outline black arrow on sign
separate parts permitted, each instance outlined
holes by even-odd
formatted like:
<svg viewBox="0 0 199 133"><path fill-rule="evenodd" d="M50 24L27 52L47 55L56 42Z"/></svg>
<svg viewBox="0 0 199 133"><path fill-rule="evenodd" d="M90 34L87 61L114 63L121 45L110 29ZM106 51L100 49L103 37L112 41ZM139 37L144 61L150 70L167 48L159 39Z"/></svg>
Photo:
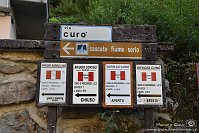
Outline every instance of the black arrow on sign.
<svg viewBox="0 0 199 133"><path fill-rule="evenodd" d="M161 97L161 95L149 94L139 94L137 95L140 99L140 97Z"/></svg>
<svg viewBox="0 0 199 133"><path fill-rule="evenodd" d="M79 97L80 96L96 96L96 94L81 94L77 93L75 96Z"/></svg>
<svg viewBox="0 0 199 133"><path fill-rule="evenodd" d="M64 95L64 93L43 93L41 94L42 96L47 95Z"/></svg>
<svg viewBox="0 0 199 133"><path fill-rule="evenodd" d="M107 96L110 98L112 96L131 96L128 94L110 94L110 92Z"/></svg>

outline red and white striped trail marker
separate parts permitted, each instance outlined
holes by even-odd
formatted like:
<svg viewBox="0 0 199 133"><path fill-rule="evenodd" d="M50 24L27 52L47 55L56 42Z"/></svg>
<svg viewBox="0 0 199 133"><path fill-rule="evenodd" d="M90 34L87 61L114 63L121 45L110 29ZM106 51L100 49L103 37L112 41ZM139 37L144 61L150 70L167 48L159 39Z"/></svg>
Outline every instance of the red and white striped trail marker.
<svg viewBox="0 0 199 133"><path fill-rule="evenodd" d="M47 70L46 73L46 79L61 79L61 71L51 70Z"/></svg>
<svg viewBox="0 0 199 133"><path fill-rule="evenodd" d="M117 77L120 77L120 80L125 80L125 71L120 71L120 73L118 74L116 74L116 71L111 71L111 80L116 80Z"/></svg>
<svg viewBox="0 0 199 133"><path fill-rule="evenodd" d="M142 81L149 81L146 79L150 79L150 81L156 81L156 72L152 72L148 74L146 72L142 72Z"/></svg>
<svg viewBox="0 0 199 133"><path fill-rule="evenodd" d="M89 79L87 80L90 81L94 81L94 72L88 72L88 74L85 74L85 72L78 72L78 81L84 81L85 78Z"/></svg>

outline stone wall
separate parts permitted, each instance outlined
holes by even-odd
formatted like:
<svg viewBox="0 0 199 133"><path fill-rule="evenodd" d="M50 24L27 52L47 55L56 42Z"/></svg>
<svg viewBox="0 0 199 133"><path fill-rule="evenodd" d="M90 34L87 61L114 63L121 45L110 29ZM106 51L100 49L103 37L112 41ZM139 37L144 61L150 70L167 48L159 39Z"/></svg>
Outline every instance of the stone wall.
<svg viewBox="0 0 199 133"><path fill-rule="evenodd" d="M47 128L47 107L41 107L39 108L35 106L36 87L37 77L37 62L43 58L43 52L32 52L30 49L29 52L21 51L16 52L7 50L3 50L0 53L0 133L41 133L46 132ZM114 129L118 129L121 132L143 132L144 122L143 113L143 109L133 109L105 110L101 108L80 108L58 107L57 133L102 133L106 131L112 132ZM155 115L156 119L160 118L160 117L166 120L171 121L170 116L167 112L167 108L160 110L156 110ZM173 107L173 101L169 98L167 98L167 107ZM167 91L169 91L169 84L167 80ZM158 62L162 63L161 58Z"/></svg>

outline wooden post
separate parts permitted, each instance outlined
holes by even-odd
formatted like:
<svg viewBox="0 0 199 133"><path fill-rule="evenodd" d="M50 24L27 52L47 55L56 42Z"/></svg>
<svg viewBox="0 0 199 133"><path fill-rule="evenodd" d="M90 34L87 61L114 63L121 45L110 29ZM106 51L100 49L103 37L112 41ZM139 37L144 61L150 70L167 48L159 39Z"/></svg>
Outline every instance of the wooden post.
<svg viewBox="0 0 199 133"><path fill-rule="evenodd" d="M56 133L56 129L57 117L57 107L55 106L48 106L48 120L47 125L48 123L47 128L47 133Z"/></svg>
<svg viewBox="0 0 199 133"><path fill-rule="evenodd" d="M154 109L152 108L145 108L144 111L145 127L146 130L151 129L155 128L154 127ZM144 131L147 133L152 133L155 131Z"/></svg>

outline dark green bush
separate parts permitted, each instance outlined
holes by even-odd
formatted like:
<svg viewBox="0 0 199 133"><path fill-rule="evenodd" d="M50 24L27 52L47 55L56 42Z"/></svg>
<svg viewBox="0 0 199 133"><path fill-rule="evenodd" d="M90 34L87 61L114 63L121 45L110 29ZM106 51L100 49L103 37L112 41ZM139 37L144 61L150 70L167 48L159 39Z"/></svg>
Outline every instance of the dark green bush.
<svg viewBox="0 0 199 133"><path fill-rule="evenodd" d="M87 24L107 24L111 25L118 24L125 24L142 25L144 24L157 25L157 34L159 42L170 42L176 44L178 55L188 50L199 51L199 0L140 0L142 1L134 0L50 0L50 22L70 23L74 23L83 22Z"/></svg>

